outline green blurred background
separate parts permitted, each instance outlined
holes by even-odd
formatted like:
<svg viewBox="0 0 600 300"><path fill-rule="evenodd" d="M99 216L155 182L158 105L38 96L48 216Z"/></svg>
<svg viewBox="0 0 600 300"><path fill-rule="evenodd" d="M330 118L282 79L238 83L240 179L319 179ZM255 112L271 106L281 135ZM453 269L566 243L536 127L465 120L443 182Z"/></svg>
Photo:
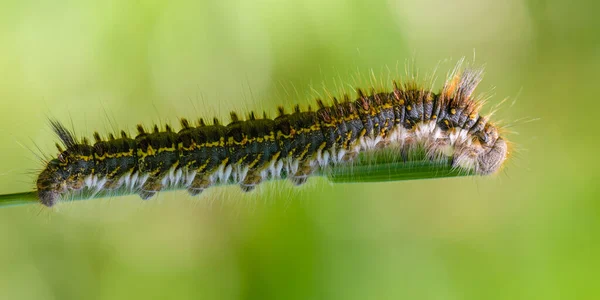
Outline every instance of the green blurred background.
<svg viewBox="0 0 600 300"><path fill-rule="evenodd" d="M136 123L176 123L177 117L226 116L229 110L273 110L277 104L308 103L324 83L333 91L340 82L353 84L358 69L365 78L370 68L387 79L387 69L403 68L408 59L424 74L439 65L437 87L460 56L486 66L486 77L477 91L492 95L485 112L508 97L494 118L510 126L514 152L504 171L490 178L466 178L371 184L331 184L317 177L298 190L283 182L265 184L250 195L243 195L237 187L214 188L197 200L181 192L164 193L148 202L126 197L63 204L51 211L36 205L0 208L0 299L398 299L595 299L599 297L600 204L598 188L597 121L600 56L600 21L596 1L442 0L411 1L277 0L253 1L30 1L0 0L0 193L30 191L40 164L34 152L54 155L54 138L47 124L47 116L72 124L79 134L89 136L94 130L133 129Z"/></svg>

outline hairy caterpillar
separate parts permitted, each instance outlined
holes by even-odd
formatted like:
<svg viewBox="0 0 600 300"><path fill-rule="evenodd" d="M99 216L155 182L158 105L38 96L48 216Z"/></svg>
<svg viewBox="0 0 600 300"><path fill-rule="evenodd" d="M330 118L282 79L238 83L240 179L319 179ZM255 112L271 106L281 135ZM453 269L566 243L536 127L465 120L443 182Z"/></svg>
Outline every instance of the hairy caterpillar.
<svg viewBox="0 0 600 300"><path fill-rule="evenodd" d="M352 162L359 152L391 147L401 156L418 147L425 149L428 159L451 158L453 166L484 175L495 173L501 168L508 155L508 144L488 118L479 114L483 102L472 95L482 78L482 69L467 69L461 72L457 69L449 78L440 92L435 93L412 82L402 84L394 81L392 90L387 92L371 90L367 93L358 88L355 100L344 94L340 102L334 97L330 106L317 99L317 110L303 110L297 105L289 115L282 106L278 108L278 116L271 120L265 114L259 118L252 111L244 121L232 111L230 124L222 125L216 117L210 125L200 118L194 125L184 118L180 120L181 128L177 133L168 125L163 128L156 126L150 132L138 124L136 137L130 137L123 130L117 138L111 134L105 139L95 132L93 145L85 138L78 141L72 132L56 121L51 121L51 125L65 149L57 144L60 154L48 162L38 177L36 185L39 201L46 206L53 206L65 193L87 189L98 191L126 188L136 192L143 199L148 199L167 186L185 187L191 195L196 195L213 185L226 182L239 184L244 191L249 191L265 180L287 177L296 185L303 184L316 169Z"/></svg>

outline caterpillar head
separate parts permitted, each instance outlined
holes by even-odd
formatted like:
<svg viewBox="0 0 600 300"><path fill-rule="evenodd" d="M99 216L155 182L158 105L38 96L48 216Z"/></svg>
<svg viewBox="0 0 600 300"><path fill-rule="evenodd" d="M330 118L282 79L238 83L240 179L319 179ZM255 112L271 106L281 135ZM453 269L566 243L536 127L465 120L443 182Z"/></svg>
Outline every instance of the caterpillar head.
<svg viewBox="0 0 600 300"><path fill-rule="evenodd" d="M59 137L67 150L62 150L62 146L56 145L60 153L57 157L49 161L44 169L38 177L36 184L39 201L46 206L53 206L58 200L60 196L69 190L80 190L85 184L85 179L94 172L93 147L89 145L88 141L84 139L79 143L76 142L74 135L61 124L55 121L51 121L52 128Z"/></svg>
<svg viewBox="0 0 600 300"><path fill-rule="evenodd" d="M92 147L84 144L80 144L62 152L57 158L53 159L47 164L46 168L42 171L37 180L37 184L38 196L41 203L47 206L51 206L55 204L59 196L69 190L81 190L85 185L85 179L93 173L94 165Z"/></svg>
<svg viewBox="0 0 600 300"><path fill-rule="evenodd" d="M61 171L60 162L58 159L52 159L38 177L36 184L39 202L44 205L50 207L54 205L58 200L61 194L66 191L65 181L66 175L63 171Z"/></svg>

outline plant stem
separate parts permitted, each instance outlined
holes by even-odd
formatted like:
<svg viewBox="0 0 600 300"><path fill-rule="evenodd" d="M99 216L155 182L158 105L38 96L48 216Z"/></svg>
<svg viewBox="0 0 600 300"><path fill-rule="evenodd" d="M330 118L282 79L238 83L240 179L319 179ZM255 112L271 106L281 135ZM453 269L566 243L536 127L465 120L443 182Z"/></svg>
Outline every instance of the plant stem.
<svg viewBox="0 0 600 300"><path fill-rule="evenodd" d="M426 159L423 153L418 151L405 160L400 160L397 153L382 151L368 156L361 154L356 161L348 164L337 165L333 168L321 169L316 172L315 176L324 176L334 183L386 182L389 181L401 181L450 177L469 176L475 173L462 169L452 168L450 159L435 160L434 161ZM3 195L0 195L0 207L4 207L36 203L38 202L36 191ZM100 198L108 196L107 192L93 193L89 192L76 193L70 200L83 200ZM130 189L119 189L110 193L111 196L122 196L135 193ZM183 189L183 186L169 188L165 190L172 190Z"/></svg>
<svg viewBox="0 0 600 300"><path fill-rule="evenodd" d="M36 203L38 202L38 200L35 192L24 192L20 193L16 193L12 194L0 195L0 207L4 207Z"/></svg>

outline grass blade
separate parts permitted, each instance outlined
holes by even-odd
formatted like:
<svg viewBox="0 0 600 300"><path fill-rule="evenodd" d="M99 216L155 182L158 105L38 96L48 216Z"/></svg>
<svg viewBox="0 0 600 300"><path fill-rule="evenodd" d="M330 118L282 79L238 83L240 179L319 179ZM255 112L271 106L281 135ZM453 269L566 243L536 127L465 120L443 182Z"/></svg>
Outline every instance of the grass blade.
<svg viewBox="0 0 600 300"><path fill-rule="evenodd" d="M359 183L399 181L429 179L451 177L470 176L475 174L461 169L453 168L450 159L432 161L427 159L422 151L417 151L405 160L401 160L397 152L385 151L366 154L362 153L353 163L338 165L333 168L318 170L315 176L324 176L334 183ZM5 207L38 203L36 192L32 191L5 195L0 195L0 207ZM82 200L95 199L110 196L123 196L133 194L132 190L123 188L109 193L101 192L95 193L85 190L70 197L73 200ZM183 187L175 186L164 190L174 190L183 189Z"/></svg>

